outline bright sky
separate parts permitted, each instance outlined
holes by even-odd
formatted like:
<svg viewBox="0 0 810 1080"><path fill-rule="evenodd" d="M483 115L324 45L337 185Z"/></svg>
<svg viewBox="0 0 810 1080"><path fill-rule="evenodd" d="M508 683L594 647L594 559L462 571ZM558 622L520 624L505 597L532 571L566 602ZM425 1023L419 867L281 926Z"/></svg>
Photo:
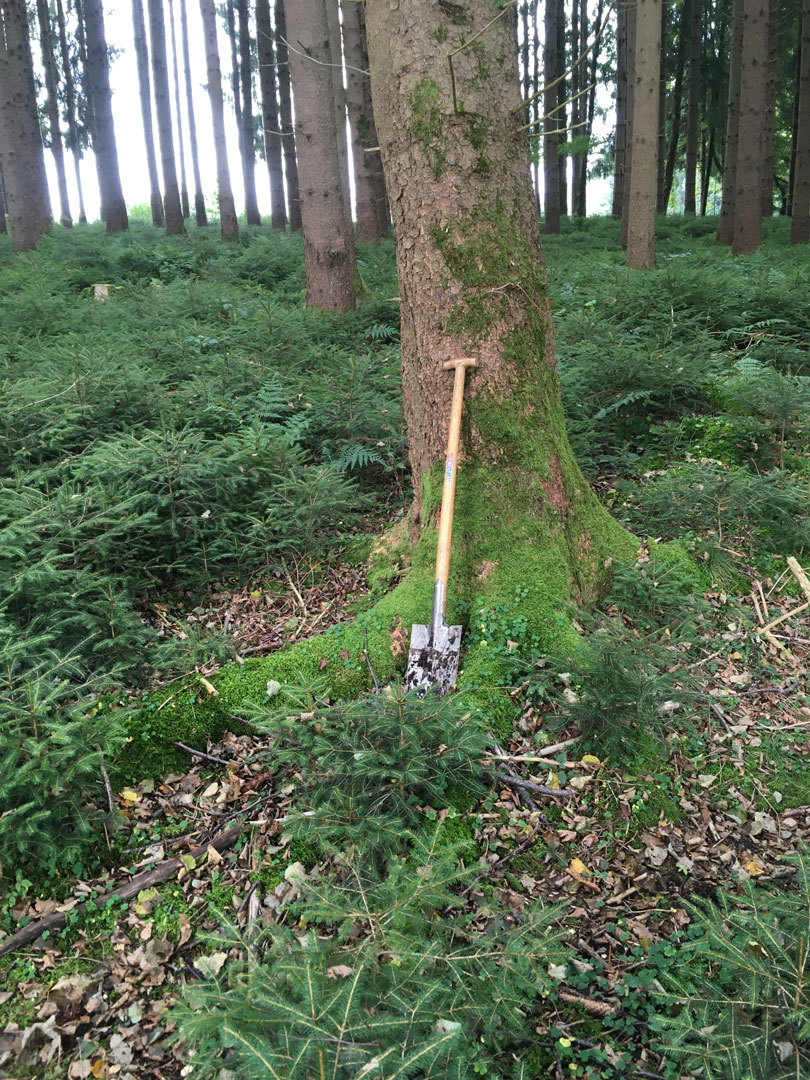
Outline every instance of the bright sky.
<svg viewBox="0 0 810 1080"><path fill-rule="evenodd" d="M120 51L110 68L115 126L122 185L127 206L149 202L149 192L132 25L130 0L117 0L115 6L104 9L107 43ZM207 207L215 206L216 172L210 109L206 87L207 79L201 17L197 0L187 0L192 81L202 184ZM243 185L235 117L227 102L230 98L230 47L224 27L218 18L220 55L226 104L226 126L232 185L238 211L244 208ZM87 213L90 221L99 217L99 202L93 157L89 152L82 161L82 179ZM608 180L589 180L588 185L588 209L590 213L608 212L611 186ZM270 213L269 181L265 161L257 159L255 172L259 208L263 215ZM54 216L58 219L57 188L52 155L46 152L46 162L54 206ZM67 161L68 186L74 220L79 216L72 161ZM189 141L184 75L180 63L181 109L185 143ZM190 157L186 151L187 184L193 213L193 176ZM182 49L180 27L179 0L174 0L178 51ZM169 37L168 8L165 4L167 44L171 66L171 43ZM155 120L155 134L159 176L161 172ZM36 63L39 59L38 42L32 42ZM170 85L174 107L174 86L170 69ZM177 139L175 119L175 147ZM147 12L147 38L149 33Z"/></svg>

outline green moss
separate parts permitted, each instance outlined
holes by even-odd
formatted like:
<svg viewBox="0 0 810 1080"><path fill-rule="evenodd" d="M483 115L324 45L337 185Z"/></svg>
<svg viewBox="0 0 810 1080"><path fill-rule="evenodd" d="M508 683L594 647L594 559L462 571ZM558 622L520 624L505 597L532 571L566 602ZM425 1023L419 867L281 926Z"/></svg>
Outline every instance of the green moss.
<svg viewBox="0 0 810 1080"><path fill-rule="evenodd" d="M451 815L442 822L439 835L439 846L449 846L458 845L458 856L468 864L477 860L480 854L479 848L474 838L474 827L465 816Z"/></svg>
<svg viewBox="0 0 810 1080"><path fill-rule="evenodd" d="M445 156L442 143L442 114L439 104L439 85L433 78L425 76L416 83L411 92L409 102L411 113L410 131L415 141L421 145L431 161L434 174L437 179L441 176L445 160Z"/></svg>

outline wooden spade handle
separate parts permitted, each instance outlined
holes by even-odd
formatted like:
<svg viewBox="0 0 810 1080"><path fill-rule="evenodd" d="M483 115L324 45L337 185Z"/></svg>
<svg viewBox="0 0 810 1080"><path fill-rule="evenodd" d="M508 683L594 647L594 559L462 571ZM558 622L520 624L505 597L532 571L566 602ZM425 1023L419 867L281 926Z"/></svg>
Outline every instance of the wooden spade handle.
<svg viewBox="0 0 810 1080"><path fill-rule="evenodd" d="M444 370L454 369L455 375L446 455L442 498L439 525L434 594L433 622L444 619L446 608L446 591L448 579L454 505L457 463L466 369L476 366L476 360L471 358L461 358L443 363ZM436 610L438 600L440 610Z"/></svg>

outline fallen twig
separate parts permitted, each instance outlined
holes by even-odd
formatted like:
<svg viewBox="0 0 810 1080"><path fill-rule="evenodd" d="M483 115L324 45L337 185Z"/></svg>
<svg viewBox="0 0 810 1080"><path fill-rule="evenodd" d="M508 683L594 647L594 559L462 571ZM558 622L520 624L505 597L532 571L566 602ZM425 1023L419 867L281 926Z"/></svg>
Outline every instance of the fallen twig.
<svg viewBox="0 0 810 1080"><path fill-rule="evenodd" d="M547 786L524 780L516 776L511 776L505 773L496 773L495 776L510 785L525 789L534 792L556 798L562 798L572 797L577 794L573 789L561 788L552 788Z"/></svg>
<svg viewBox="0 0 810 1080"><path fill-rule="evenodd" d="M90 899L72 909L73 912L82 912L92 906L102 908L112 899L129 900L143 890L171 877L183 867L182 856L177 856L135 876L115 889L98 897ZM0 944L0 958L36 940L46 931L62 929L67 923L67 911L53 913L30 923ZM240 824L222 832L206 843L193 849L187 854L196 860L204 856L209 846L220 852L233 845L243 831L244 825Z"/></svg>
<svg viewBox="0 0 810 1080"><path fill-rule="evenodd" d="M548 820L543 814L527 838L511 851L499 859L493 866L499 867L515 858L524 852L531 846L542 827Z"/></svg>
<svg viewBox="0 0 810 1080"><path fill-rule="evenodd" d="M234 762L197 750L179 741L173 741L172 745L184 750L194 756L211 762L227 766L234 764Z"/></svg>
<svg viewBox="0 0 810 1080"><path fill-rule="evenodd" d="M797 560L792 556L787 558L787 564L792 573L799 585L806 599L810 602L810 582L804 570Z"/></svg>

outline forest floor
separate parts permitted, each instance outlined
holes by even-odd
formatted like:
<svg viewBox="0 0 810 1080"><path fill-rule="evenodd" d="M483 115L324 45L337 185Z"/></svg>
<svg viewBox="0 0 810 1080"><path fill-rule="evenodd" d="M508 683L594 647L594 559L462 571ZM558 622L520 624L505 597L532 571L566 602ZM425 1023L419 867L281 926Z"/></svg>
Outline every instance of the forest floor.
<svg viewBox="0 0 810 1080"><path fill-rule="evenodd" d="M168 243L146 227L114 245L90 231L48 240L35 255L0 267L0 353L7 397L0 448L0 670L9 672L0 697L0 786L44 743L41 764L90 760L79 801L50 823L47 790L33 814L26 791L0 818L0 1078L175 1078L193 1073L177 1013L195 987L237 986L243 957L222 928L229 923L250 936L298 917L309 886L334 876L336 855L294 834L296 813L311 802L313 778L299 765L276 761L277 734L259 715L240 716L238 730L197 747L169 747L183 765L162 776L115 783L115 753L125 744L127 711L148 691L193 674L203 686L231 661L264 656L362 613L389 582L366 580L373 537L408 501L390 245L360 255L370 294L357 313L337 322L303 310L299 238L258 233L237 249L201 235ZM450 827L472 875L457 895L465 927L518 923L535 902L554 905L570 951L526 1010L527 1080L707 1077L698 1046L708 1025L674 1051L665 1026L681 1007L672 980L690 964L702 912L757 895L803 897L795 876L810 835L810 589L798 563L807 569L810 450L810 267L785 241L784 222L769 222L764 250L748 260L733 260L712 239L712 221L659 220L659 265L649 274L627 273L611 221L572 223L547 245L559 359L571 444L604 503L643 540L635 564L618 567L600 611L574 614L593 648L589 663L539 656L504 609L484 612L466 636L484 636L514 662L514 727L488 736L479 763L486 793L472 804L418 805L418 820ZM801 1076L809 1057L802 931L798 934L796 1001L775 994L765 1053L778 1065L764 1077ZM676 572L655 562L656 539L676 540L691 559ZM79 815L93 811L94 831L66 860L59 855ZM97 722L72 751L57 720ZM94 305L85 291L97 280L119 282L109 304ZM763 936L744 935L740 949L754 961L767 955ZM108 727L111 785L95 753ZM44 688L39 708L19 708L31 686ZM713 1075L729 1080L739 1074L722 1063Z"/></svg>

